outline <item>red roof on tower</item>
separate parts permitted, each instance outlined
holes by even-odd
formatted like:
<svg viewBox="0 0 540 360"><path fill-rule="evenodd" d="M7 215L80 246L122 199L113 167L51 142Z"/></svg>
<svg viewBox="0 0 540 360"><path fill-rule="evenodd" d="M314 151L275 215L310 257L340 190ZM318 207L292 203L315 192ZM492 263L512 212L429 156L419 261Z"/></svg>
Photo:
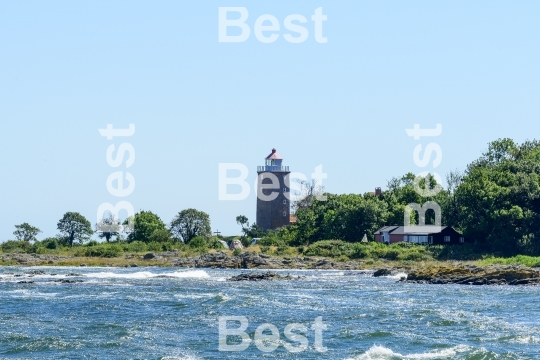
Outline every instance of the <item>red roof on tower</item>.
<svg viewBox="0 0 540 360"><path fill-rule="evenodd" d="M268 155L265 159L271 159L282 160L283 158L277 153L275 148L273 148L272 151L272 153Z"/></svg>

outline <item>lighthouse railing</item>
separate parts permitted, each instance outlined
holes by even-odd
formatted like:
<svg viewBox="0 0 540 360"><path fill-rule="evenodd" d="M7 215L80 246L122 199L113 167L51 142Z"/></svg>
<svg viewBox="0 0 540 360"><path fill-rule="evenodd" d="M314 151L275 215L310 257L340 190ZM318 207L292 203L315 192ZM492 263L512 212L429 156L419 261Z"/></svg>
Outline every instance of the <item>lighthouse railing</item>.
<svg viewBox="0 0 540 360"><path fill-rule="evenodd" d="M260 172L289 172L289 166L272 166L266 165L264 166L257 166L257 171Z"/></svg>

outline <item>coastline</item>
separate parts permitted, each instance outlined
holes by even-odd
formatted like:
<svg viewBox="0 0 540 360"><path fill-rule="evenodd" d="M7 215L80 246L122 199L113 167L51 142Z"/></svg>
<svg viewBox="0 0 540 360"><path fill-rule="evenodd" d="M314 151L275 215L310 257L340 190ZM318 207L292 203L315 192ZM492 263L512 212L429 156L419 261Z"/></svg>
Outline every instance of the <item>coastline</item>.
<svg viewBox="0 0 540 360"><path fill-rule="evenodd" d="M397 281L410 283L425 284L497 285L540 285L540 269L521 265L480 265L474 261L434 261L407 263L396 261L381 260L377 261L369 260L352 260L341 262L331 258L302 256L290 257L281 257L252 252L244 252L235 256L222 251L218 251L190 257L182 257L179 252L172 251L141 254L126 254L121 257L111 258L81 257L44 254L34 254L16 253L0 254L0 266L47 266L112 267L150 267L205 268L278 270L282 269L333 270L349 271L356 270L373 270L373 276L395 276L399 274L406 274Z"/></svg>

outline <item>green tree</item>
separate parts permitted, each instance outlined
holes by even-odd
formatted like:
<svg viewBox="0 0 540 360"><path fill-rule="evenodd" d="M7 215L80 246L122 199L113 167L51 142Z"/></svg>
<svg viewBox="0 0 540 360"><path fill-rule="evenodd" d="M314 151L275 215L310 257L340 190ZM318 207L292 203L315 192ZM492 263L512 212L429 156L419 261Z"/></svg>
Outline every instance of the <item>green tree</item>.
<svg viewBox="0 0 540 360"><path fill-rule="evenodd" d="M540 142L535 140L517 144L509 139L500 139L489 144L488 149L481 157L469 165L455 193L456 203L459 210L459 217L457 223L467 236L472 237L492 251L505 255L512 255L520 253L540 254Z"/></svg>
<svg viewBox="0 0 540 360"><path fill-rule="evenodd" d="M293 241L293 245L303 245L325 239L338 239L353 242L360 241L366 232L371 238L374 232L386 223L389 215L387 204L371 194L360 195L354 194L346 194L338 195L325 193L326 201L314 200L309 207L297 209L297 223L291 226L297 233L297 239Z"/></svg>
<svg viewBox="0 0 540 360"><path fill-rule="evenodd" d="M428 201L433 201L442 206L441 202L445 203L448 195L441 187L436 196L425 196L420 195L414 185L416 177L413 173L408 173L400 178L392 178L387 185L388 190L384 191L379 198L387 204L389 215L386 225L404 225L404 214L406 206L413 203L417 203L421 206ZM429 175L424 178L419 178L418 187L421 189L428 189L433 190L439 186L433 176ZM425 224L434 224L435 218L434 211L430 210L426 213ZM411 215L411 224L418 224L419 220L417 211Z"/></svg>
<svg viewBox="0 0 540 360"><path fill-rule="evenodd" d="M151 234L149 238L149 242L166 243L170 241L171 240L171 236L170 232L166 229L157 229Z"/></svg>
<svg viewBox="0 0 540 360"><path fill-rule="evenodd" d="M19 225L15 225L16 230L13 233L18 241L26 241L30 242L38 240L36 238L37 234L41 233L42 232L39 228L32 226L29 224L25 222L25 223Z"/></svg>
<svg viewBox="0 0 540 360"><path fill-rule="evenodd" d="M166 231L166 226L164 222L155 214L150 211L141 211L134 215L133 222L133 229L131 233L129 233L128 238L129 242L137 241L141 241L147 243L151 241L151 237L154 232L164 230Z"/></svg>
<svg viewBox="0 0 540 360"><path fill-rule="evenodd" d="M61 234L67 237L70 248L73 246L73 242L76 241L82 244L89 239L89 237L93 234L92 225L84 216L77 212L68 212L64 214L63 218L58 221L57 228Z"/></svg>
<svg viewBox="0 0 540 360"><path fill-rule="evenodd" d="M207 213L191 208L180 211L171 222L169 229L173 236L183 242L187 243L196 236L200 236L208 239L211 235L210 217Z"/></svg>

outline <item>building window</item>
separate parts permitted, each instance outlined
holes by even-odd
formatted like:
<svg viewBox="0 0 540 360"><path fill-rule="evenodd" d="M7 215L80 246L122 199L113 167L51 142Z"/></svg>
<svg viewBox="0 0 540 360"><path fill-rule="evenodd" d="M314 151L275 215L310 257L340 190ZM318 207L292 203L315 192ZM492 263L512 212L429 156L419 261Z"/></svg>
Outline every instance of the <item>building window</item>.
<svg viewBox="0 0 540 360"><path fill-rule="evenodd" d="M450 236L444 236L444 241L446 242L450 242L451 239Z"/></svg>
<svg viewBox="0 0 540 360"><path fill-rule="evenodd" d="M283 204L287 204L287 201L285 200L283 200Z"/></svg>
<svg viewBox="0 0 540 360"><path fill-rule="evenodd" d="M464 237L460 237L460 241L459 239L460 243L464 243Z"/></svg>
<svg viewBox="0 0 540 360"><path fill-rule="evenodd" d="M433 244L433 236L428 236L429 242L429 244Z"/></svg>
<svg viewBox="0 0 540 360"><path fill-rule="evenodd" d="M408 241L408 236L406 235L404 235L403 239L404 241Z"/></svg>

